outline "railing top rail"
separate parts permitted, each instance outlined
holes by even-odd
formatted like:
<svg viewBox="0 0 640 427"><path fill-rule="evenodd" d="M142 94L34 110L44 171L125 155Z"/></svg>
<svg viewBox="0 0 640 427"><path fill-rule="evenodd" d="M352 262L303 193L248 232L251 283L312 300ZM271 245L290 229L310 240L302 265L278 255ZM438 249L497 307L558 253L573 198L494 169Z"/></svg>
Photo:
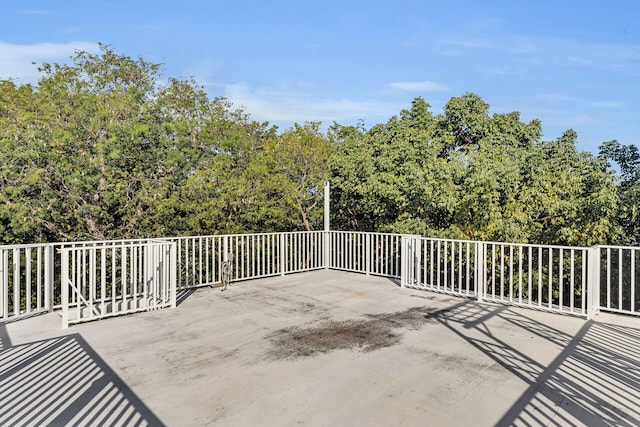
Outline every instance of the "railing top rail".
<svg viewBox="0 0 640 427"><path fill-rule="evenodd" d="M439 241L451 243L486 243L486 242L470 240L457 239L443 238L434 237L420 236L421 237L417 237L422 240L433 241Z"/></svg>
<svg viewBox="0 0 640 427"><path fill-rule="evenodd" d="M60 242L40 243L22 244L0 245L0 250L6 250L52 246L59 247L72 247L102 244L127 244L154 241L170 241L209 238L236 237L265 236L311 234L325 233L323 230L313 230L311 231L273 232L259 233L243 233L190 236L160 237L128 239L75 241L71 242ZM632 250L640 250L640 247L636 246L604 245L595 245L591 247L580 246L558 245L527 243L501 242L443 238L416 235L401 233L387 233L341 230L330 230L329 232L333 234L345 233L363 235L371 235L401 237L411 237L426 240L461 243L478 243L490 245L499 245L525 247L545 248L583 251L594 248Z"/></svg>
<svg viewBox="0 0 640 427"><path fill-rule="evenodd" d="M325 232L320 230L313 230L311 231L303 231L281 232L252 233L219 234L209 235L187 236L180 236L161 238L161 240L184 240L193 239L212 238L235 237L266 236L285 235L308 234L316 234Z"/></svg>
<svg viewBox="0 0 640 427"><path fill-rule="evenodd" d="M472 240L454 239L431 237L419 237L423 240L440 241L444 242L457 243L467 243L476 244L512 246L522 247L543 248L586 251L591 248L587 247L577 246L555 245L528 243L500 242Z"/></svg>
<svg viewBox="0 0 640 427"><path fill-rule="evenodd" d="M408 237L419 237L414 235L408 234L396 233L374 232L353 231L337 230L330 230L329 232L334 234L345 233L355 234L366 235L380 235L387 236Z"/></svg>
<svg viewBox="0 0 640 427"><path fill-rule="evenodd" d="M640 250L640 247L636 246L628 246L608 245L598 245L594 247L596 248L609 249L614 249L619 250L617 249L628 250Z"/></svg>
<svg viewBox="0 0 640 427"><path fill-rule="evenodd" d="M76 244L63 245L61 249L76 250L102 248L112 248L116 249L121 248L140 247L160 245L171 245L175 243L164 239L145 239L143 240L111 241L84 242Z"/></svg>
<svg viewBox="0 0 640 427"><path fill-rule="evenodd" d="M133 239L124 239L102 240L90 240L82 241L60 242L54 242L49 244L57 247L80 246L84 245L105 244L123 244L140 242L157 241L164 241L167 239L161 238L137 238Z"/></svg>
<svg viewBox="0 0 640 427"><path fill-rule="evenodd" d="M25 249L23 248L39 248L46 247L51 245L53 244L47 243L34 243L32 244L27 244L5 245L0 245L0 250Z"/></svg>
<svg viewBox="0 0 640 427"><path fill-rule="evenodd" d="M538 247L545 248L557 249L572 250L576 250L585 251L590 249L590 247L580 246L556 245L543 244L527 243L500 242L482 241L478 243L499 245L516 246L529 247L540 248Z"/></svg>

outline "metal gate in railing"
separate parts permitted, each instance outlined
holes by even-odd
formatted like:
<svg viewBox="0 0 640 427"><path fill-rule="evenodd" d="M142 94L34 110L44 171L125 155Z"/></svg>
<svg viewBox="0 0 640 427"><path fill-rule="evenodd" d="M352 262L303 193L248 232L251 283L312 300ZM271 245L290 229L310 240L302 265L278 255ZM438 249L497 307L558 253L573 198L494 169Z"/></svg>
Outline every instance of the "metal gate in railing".
<svg viewBox="0 0 640 427"><path fill-rule="evenodd" d="M136 241L124 241L69 244L62 247L61 252L62 304L62 325L64 329L71 324L141 311L145 311L176 306L176 243L162 240L138 240Z"/></svg>

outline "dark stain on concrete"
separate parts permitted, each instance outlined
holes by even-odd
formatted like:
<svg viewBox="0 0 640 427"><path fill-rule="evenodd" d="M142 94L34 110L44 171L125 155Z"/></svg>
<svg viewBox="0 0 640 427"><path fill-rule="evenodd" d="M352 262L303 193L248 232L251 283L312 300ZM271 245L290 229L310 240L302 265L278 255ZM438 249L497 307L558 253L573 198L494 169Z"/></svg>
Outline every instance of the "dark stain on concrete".
<svg viewBox="0 0 640 427"><path fill-rule="evenodd" d="M332 321L323 322L319 326L304 328L295 327L278 330L267 337L271 343L270 358L278 360L305 357L310 357L336 350L345 349L357 349L363 352L370 352L394 345L401 341L401 329L416 330L430 323L434 323L433 314L435 310L422 307L415 307L402 312L368 315L366 319L358 320L349 320L340 322Z"/></svg>

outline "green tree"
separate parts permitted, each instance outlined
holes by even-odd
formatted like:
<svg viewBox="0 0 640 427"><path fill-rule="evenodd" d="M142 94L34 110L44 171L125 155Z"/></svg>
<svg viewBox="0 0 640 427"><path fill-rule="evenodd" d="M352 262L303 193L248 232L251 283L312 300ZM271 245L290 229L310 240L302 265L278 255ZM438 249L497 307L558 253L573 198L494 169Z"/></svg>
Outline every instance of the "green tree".
<svg viewBox="0 0 640 427"><path fill-rule="evenodd" d="M600 154L602 158L606 163L608 167L617 166L617 185L616 185L618 197L617 204L618 209L617 216L617 221L622 231L620 237L616 243L632 245L636 245L640 244L640 153L636 145L623 145L615 140L604 142L600 147Z"/></svg>
<svg viewBox="0 0 640 427"><path fill-rule="evenodd" d="M540 142L541 126L538 120L522 123L518 112L489 115L489 105L476 95L466 94L448 102L442 115L432 116L428 104L419 98L415 99L410 110L403 110L398 117L393 117L384 125L376 125L367 131L362 128L334 126L331 135L334 145L332 169L334 224L358 230L390 231L479 240L554 243L587 245L610 241L618 232L615 222L615 190L612 177L601 160L587 153L578 151L575 146L577 135L571 130L556 141Z"/></svg>
<svg viewBox="0 0 640 427"><path fill-rule="evenodd" d="M275 135L275 129L253 121L222 99L209 100L205 92L194 81L173 79L161 83L159 65L117 54L109 46L101 45L99 54L77 52L70 65L44 64L38 86L17 86L9 81L0 82L0 172L0 237L6 242L100 239L199 233L205 234L223 231L249 231L260 227L259 200L252 197L260 191L251 192L262 178L252 170L263 150L265 140Z"/></svg>
<svg viewBox="0 0 640 427"><path fill-rule="evenodd" d="M326 136L320 132L320 122L309 122L301 126L296 124L281 135L268 141L265 148L270 175L274 179L266 180L265 192L274 196L279 193L285 206L294 211L288 216L292 218L299 217L305 230L309 231L321 225L322 215L321 205L323 199L322 190L324 182L328 179L328 162L332 147ZM277 197L270 197L271 201L280 199Z"/></svg>

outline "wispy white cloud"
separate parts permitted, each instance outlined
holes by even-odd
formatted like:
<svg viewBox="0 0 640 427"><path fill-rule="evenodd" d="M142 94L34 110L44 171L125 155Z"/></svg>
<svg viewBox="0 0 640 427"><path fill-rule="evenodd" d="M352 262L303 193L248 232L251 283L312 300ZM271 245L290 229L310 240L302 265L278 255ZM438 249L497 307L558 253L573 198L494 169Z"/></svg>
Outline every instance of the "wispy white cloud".
<svg viewBox="0 0 640 427"><path fill-rule="evenodd" d="M569 95L558 94L548 93L540 94L537 97L537 98L544 101L555 102L573 102L571 103L579 102L579 98Z"/></svg>
<svg viewBox="0 0 640 427"><path fill-rule="evenodd" d="M613 109L617 109L625 107L626 103L615 100L586 100L582 98L570 95L556 94L541 94L536 97L543 101L559 104L563 103L578 104L581 106L585 106L597 108Z"/></svg>
<svg viewBox="0 0 640 427"><path fill-rule="evenodd" d="M253 88L245 81L232 84L224 85L224 96L235 105L244 107L253 118L259 121L298 123L306 121L321 121L325 122L354 120L374 116L388 117L398 110L399 106L386 103L319 96L284 86L276 87L265 87Z"/></svg>
<svg viewBox="0 0 640 427"><path fill-rule="evenodd" d="M0 42L0 74L0 79L14 79L23 84L36 82L40 76L36 64L40 64L44 62L64 62L78 50L90 51L92 52L97 50L97 43L79 41L77 42L59 43L15 44Z"/></svg>
<svg viewBox="0 0 640 427"><path fill-rule="evenodd" d="M606 101L597 101L589 103L590 106L599 108L616 109L624 108L626 104L624 102L616 101L608 100L610 101L604 100Z"/></svg>
<svg viewBox="0 0 640 427"><path fill-rule="evenodd" d="M445 91L449 90L449 88L441 84L431 81L417 81L415 82L395 82L388 84L391 88L400 90L404 91L419 92L424 92Z"/></svg>
<svg viewBox="0 0 640 427"><path fill-rule="evenodd" d="M458 54L464 54L473 49L474 50L482 49L482 50L499 48L501 43L486 38L472 37L452 37L450 38L443 38L436 40L440 45L449 48L443 52L445 53Z"/></svg>
<svg viewBox="0 0 640 427"><path fill-rule="evenodd" d="M182 72L185 73L179 77L188 78L193 77L197 83L203 86L220 86L215 81L215 73L220 67L218 63L209 59L201 59L201 60L185 67Z"/></svg>
<svg viewBox="0 0 640 427"><path fill-rule="evenodd" d="M540 114L542 122L546 125L555 126L561 126L566 129L570 128L574 128L585 125L595 123L596 119L586 114L572 114L571 112L563 111L541 111Z"/></svg>
<svg viewBox="0 0 640 427"><path fill-rule="evenodd" d="M494 65L482 68L479 70L489 74L493 74L503 76L513 76L525 74L526 70L523 66L515 66L511 65L503 66Z"/></svg>
<svg viewBox="0 0 640 427"><path fill-rule="evenodd" d="M640 62L640 46L631 44L620 44L592 43L560 38L529 37L501 35L500 38L480 37L457 37L441 38L437 40L439 54L447 56L467 56L475 54L482 55L492 51L501 55L505 64L517 64L520 68L524 65L531 66L573 66L606 69L624 69L637 68ZM491 67L485 71L491 72Z"/></svg>

